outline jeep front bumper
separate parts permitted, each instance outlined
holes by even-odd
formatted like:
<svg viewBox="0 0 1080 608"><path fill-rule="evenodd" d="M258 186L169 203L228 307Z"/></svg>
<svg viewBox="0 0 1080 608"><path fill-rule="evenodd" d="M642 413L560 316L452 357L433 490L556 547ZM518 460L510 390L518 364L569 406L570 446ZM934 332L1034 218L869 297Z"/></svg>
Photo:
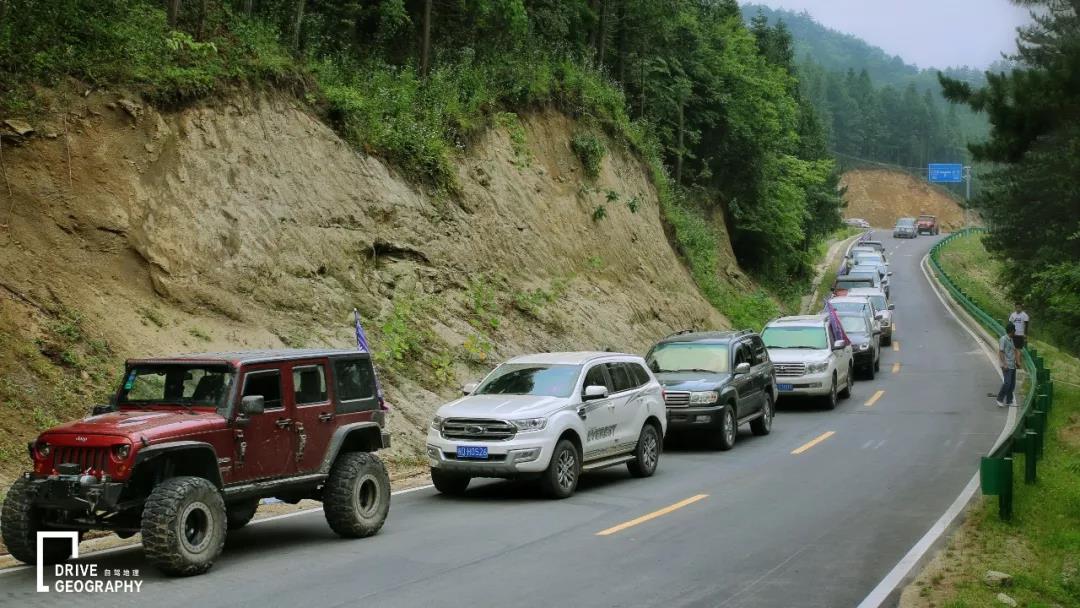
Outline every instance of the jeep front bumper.
<svg viewBox="0 0 1080 608"><path fill-rule="evenodd" d="M92 476L66 475L53 475L45 478L30 478L35 489L34 506L41 508L90 512L102 510L112 510L117 506L125 483L102 481Z"/></svg>

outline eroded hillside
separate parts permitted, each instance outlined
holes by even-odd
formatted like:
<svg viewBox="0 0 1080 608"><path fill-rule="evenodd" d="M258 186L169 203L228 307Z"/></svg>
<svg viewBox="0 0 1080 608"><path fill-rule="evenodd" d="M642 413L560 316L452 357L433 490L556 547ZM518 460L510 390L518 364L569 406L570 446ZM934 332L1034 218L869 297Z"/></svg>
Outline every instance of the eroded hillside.
<svg viewBox="0 0 1080 608"><path fill-rule="evenodd" d="M553 110L520 117L520 128L494 128L470 145L457 165L461 196L433 199L373 157L357 153L294 99L269 96L239 97L166 115L107 93L92 93L61 113L52 108L19 145L10 129L2 150L7 184L0 187L0 478L20 469L27 440L56 420L81 415L106 395L126 357L195 351L293 346L351 346L351 310L357 306L365 320L393 410L391 462L399 472L421 464L422 435L432 410L466 380L474 379L503 358L528 351L609 348L641 352L657 337L681 327L723 327L728 322L703 300L667 238L645 165L609 141L597 179L587 179L569 141L580 126Z"/></svg>
<svg viewBox="0 0 1080 608"><path fill-rule="evenodd" d="M876 228L891 228L899 217L914 217L924 213L936 215L944 230L952 230L962 227L965 223L964 210L957 201L944 190L906 172L887 169L854 169L843 173L841 185L847 188L844 198L847 205L845 217L866 219Z"/></svg>

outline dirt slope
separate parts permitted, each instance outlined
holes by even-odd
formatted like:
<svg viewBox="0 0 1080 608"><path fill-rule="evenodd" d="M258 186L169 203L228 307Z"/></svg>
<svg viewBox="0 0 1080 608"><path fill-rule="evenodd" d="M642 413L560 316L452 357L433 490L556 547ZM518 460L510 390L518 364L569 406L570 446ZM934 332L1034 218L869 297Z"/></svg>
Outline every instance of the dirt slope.
<svg viewBox="0 0 1080 608"><path fill-rule="evenodd" d="M856 169L845 172L840 183L848 188L845 197L847 206L844 217L866 219L876 228L891 228L899 217L914 217L922 213L935 214L946 231L964 226L964 213L959 204L943 190L907 173L885 169Z"/></svg>
<svg viewBox="0 0 1080 608"><path fill-rule="evenodd" d="M560 113L544 112L522 117L526 140L515 148L506 130L491 130L465 152L458 169L463 194L459 200L438 200L426 195L375 158L358 154L294 100L264 96L245 97L170 114L118 104L116 94L92 93L61 114L55 111L34 125L38 133L17 147L7 138L2 154L12 196L0 185L0 478L21 468L26 444L42 426L83 413L113 385L123 358L177 352L293 346L352 346L351 309L357 306L364 317L394 411L391 424L395 444L390 456L397 470L420 466L424 430L434 408L503 358L530 351L609 348L641 352L657 337L686 326L725 327L728 322L703 300L664 235L655 194L642 163L609 143L599 179L587 181L568 143L577 125ZM604 218L593 219L598 205L604 205Z"/></svg>

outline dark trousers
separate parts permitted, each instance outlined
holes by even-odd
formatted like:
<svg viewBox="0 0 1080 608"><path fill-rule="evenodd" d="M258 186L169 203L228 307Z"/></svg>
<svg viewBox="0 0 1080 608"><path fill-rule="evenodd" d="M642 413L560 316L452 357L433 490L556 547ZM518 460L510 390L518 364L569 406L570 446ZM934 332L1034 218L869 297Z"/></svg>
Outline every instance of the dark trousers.
<svg viewBox="0 0 1080 608"><path fill-rule="evenodd" d="M1002 369L1004 378L1002 386L999 392L997 400L1010 405L1013 403L1016 378L1016 368L1011 369Z"/></svg>
<svg viewBox="0 0 1080 608"><path fill-rule="evenodd" d="M1014 335L1013 339L1014 345L1017 349L1023 349L1026 345L1026 336Z"/></svg>

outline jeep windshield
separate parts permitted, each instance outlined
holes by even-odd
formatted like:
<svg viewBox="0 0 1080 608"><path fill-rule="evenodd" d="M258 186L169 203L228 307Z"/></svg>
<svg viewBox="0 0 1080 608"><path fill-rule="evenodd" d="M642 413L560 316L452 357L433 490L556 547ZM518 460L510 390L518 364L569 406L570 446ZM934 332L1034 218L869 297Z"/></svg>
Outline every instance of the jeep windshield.
<svg viewBox="0 0 1080 608"><path fill-rule="evenodd" d="M762 334L762 338L767 348L792 349L809 349L822 350L828 348L828 339L826 329L822 326L772 326L765 328Z"/></svg>
<svg viewBox="0 0 1080 608"><path fill-rule="evenodd" d="M566 398L572 394L581 369L581 365L555 364L504 364L495 369L473 394L479 395L488 394L523 395L558 397Z"/></svg>
<svg viewBox="0 0 1080 608"><path fill-rule="evenodd" d="M673 372L694 372L725 373L729 372L728 347L727 343L705 342L669 342L655 347L648 357L648 364L654 373Z"/></svg>
<svg viewBox="0 0 1080 608"><path fill-rule="evenodd" d="M118 405L140 406L156 404L165 405L199 406L219 408L223 407L234 377L234 371L226 365L186 364L163 364L159 365L140 365L132 367L128 370L119 393Z"/></svg>

